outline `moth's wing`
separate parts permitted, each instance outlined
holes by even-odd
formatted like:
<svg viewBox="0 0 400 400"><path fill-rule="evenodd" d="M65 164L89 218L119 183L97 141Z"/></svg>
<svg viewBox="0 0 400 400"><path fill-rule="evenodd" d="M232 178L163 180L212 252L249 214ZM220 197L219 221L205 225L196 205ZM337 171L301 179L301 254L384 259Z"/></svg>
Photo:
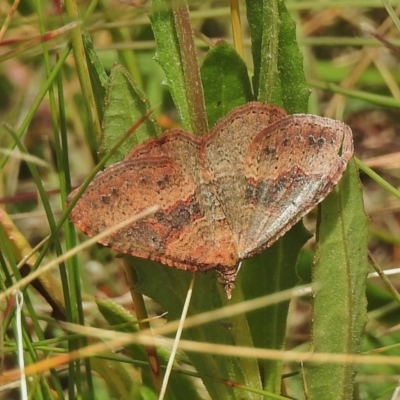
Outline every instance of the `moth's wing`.
<svg viewBox="0 0 400 400"><path fill-rule="evenodd" d="M201 161L208 174L206 179L213 189L231 229L235 244L239 247L239 240L242 231L252 223L253 215L247 211L248 203L246 196L248 184L245 161L249 147L259 132L274 122L280 120L286 116L285 111L277 107L261 103L249 103L244 106L236 108L226 117L218 123L208 135L204 137L201 155Z"/></svg>
<svg viewBox="0 0 400 400"><path fill-rule="evenodd" d="M347 125L339 121L305 114L289 116L261 131L254 139L248 148L244 163L247 186L245 196L246 206L244 211L252 216L239 234L239 256L248 257L261 251L272 244L329 194L341 177L353 153L352 132Z"/></svg>
<svg viewBox="0 0 400 400"><path fill-rule="evenodd" d="M91 237L125 220L152 205L156 204L161 207L155 214L140 220L100 241L103 244L123 253L160 262L180 269L205 270L221 265L236 265L237 257L225 219L210 222L207 206L203 200L208 187L199 187L199 172L198 152L199 142L183 132L175 130L168 133L158 140L151 139L151 144L140 145L138 153L132 152L127 159L108 168L96 176L71 212L71 220L78 228ZM74 197L75 191L69 197Z"/></svg>

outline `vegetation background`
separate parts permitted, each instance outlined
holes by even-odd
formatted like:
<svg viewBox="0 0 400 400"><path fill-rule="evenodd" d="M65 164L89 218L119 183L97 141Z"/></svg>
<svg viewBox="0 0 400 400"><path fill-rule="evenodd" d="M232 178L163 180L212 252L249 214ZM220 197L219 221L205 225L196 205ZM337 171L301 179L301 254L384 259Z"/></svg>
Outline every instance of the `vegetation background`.
<svg viewBox="0 0 400 400"><path fill-rule="evenodd" d="M76 243L87 240L67 223L66 200L68 193L103 166L120 160L135 143L177 125L200 134L202 121L195 117L203 95L210 127L235 106L254 99L281 105L290 113L307 112L344 120L353 129L356 158L339 187L304 223L312 233L318 225L317 240L309 238L300 224L268 251L243 267L233 301L227 302L216 288L214 274L197 275L188 315L193 327L184 331L167 390L167 398L195 398L396 399L398 395L398 279L393 275L366 278L367 234L371 268L395 271L399 261L398 181L399 161L399 12L386 1L293 1L269 0L189 2L189 13L185 1L97 1L76 3L71 0L64 3L31 1L1 3L0 60L0 149L0 200L0 267L1 355L0 396L5 399L23 396L26 389L18 367L22 362L16 354L24 355L28 397L36 399L72 398L95 399L124 398L157 398L163 385L163 371L169 359L176 326L170 323L181 316L192 275L141 261L118 258L111 250L95 244L79 250ZM151 104L155 111L115 153L111 151L127 130L145 114ZM295 284L324 283L313 297L292 290ZM368 226L362 207L356 164L360 169ZM23 282L40 264L36 279L29 286ZM149 326L148 314L155 337L136 332ZM193 90L200 78L204 92ZM156 300L143 299L134 288ZM346 354L362 354L360 358L346 358ZM23 351L16 348L21 340Z"/></svg>

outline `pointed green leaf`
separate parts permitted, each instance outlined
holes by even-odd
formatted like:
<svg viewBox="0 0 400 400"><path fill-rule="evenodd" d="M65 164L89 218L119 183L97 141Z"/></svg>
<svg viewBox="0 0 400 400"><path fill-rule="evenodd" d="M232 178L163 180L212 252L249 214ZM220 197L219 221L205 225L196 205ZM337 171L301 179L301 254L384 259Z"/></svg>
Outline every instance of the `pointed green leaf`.
<svg viewBox="0 0 400 400"><path fill-rule="evenodd" d="M218 41L207 53L201 67L201 73L204 91L209 127L212 128L218 120L225 116L232 108L245 104L253 99L250 82L246 65L233 47L225 41Z"/></svg>
<svg viewBox="0 0 400 400"><path fill-rule="evenodd" d="M366 320L366 278L368 271L367 253L368 225L363 206L362 192L357 169L353 160L340 183L320 206L320 215L317 233L318 237L318 246L313 277L318 286L318 290L314 297L313 308L312 349L317 352L357 354L360 350L360 343ZM353 399L354 377L358 367L352 365L323 363L318 365L309 365L306 369L306 384L308 388L310 400L323 398L327 400Z"/></svg>
<svg viewBox="0 0 400 400"><path fill-rule="evenodd" d="M148 102L141 90L135 85L127 71L121 65L117 64L112 68L108 83L106 96L103 123L103 136L101 146L101 151L106 152L113 147L120 137L145 115L149 108ZM144 141L150 137L158 136L159 132L159 128L150 115L146 120L113 155L106 165L110 165L122 160L134 146Z"/></svg>
<svg viewBox="0 0 400 400"><path fill-rule="evenodd" d="M307 113L307 108L308 100L310 92L305 78L303 64L303 57L296 40L296 31L295 24L289 14L283 1L278 2L279 15L281 22L279 33L278 58L278 68L281 87L282 105L289 114L298 113Z"/></svg>
<svg viewBox="0 0 400 400"><path fill-rule="evenodd" d="M99 116L102 121L103 115L104 100L106 92L106 88L108 80L108 77L100 60L95 50L90 36L87 31L83 31L83 43L85 51L89 74L95 100L97 111Z"/></svg>
<svg viewBox="0 0 400 400"><path fill-rule="evenodd" d="M187 97L187 87L185 80L183 68L181 51L177 35L175 23L170 2L163 0L153 0L152 5L152 11L150 18L157 46L156 60L160 65L164 71L166 78L165 82L169 89L175 105L178 109L182 125L185 129L192 132L192 126L190 112Z"/></svg>
<svg viewBox="0 0 400 400"><path fill-rule="evenodd" d="M279 34L281 23L278 6L279 0L246 0L247 17L249 25L252 47L253 62L254 66L253 87L255 98L259 101L282 106L281 89L281 82L278 67Z"/></svg>
<svg viewBox="0 0 400 400"><path fill-rule="evenodd" d="M307 111L309 91L304 74L302 55L298 47L294 22L288 13L283 0L269 0L261 1L248 0L246 3L251 37L254 68L253 84L255 96L259 101L280 105L289 113L303 113Z"/></svg>

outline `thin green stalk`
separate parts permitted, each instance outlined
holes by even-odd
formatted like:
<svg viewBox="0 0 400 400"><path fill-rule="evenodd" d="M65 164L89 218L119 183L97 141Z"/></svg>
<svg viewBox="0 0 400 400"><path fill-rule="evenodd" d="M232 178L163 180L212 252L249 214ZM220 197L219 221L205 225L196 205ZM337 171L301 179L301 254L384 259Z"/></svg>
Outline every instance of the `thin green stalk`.
<svg viewBox="0 0 400 400"><path fill-rule="evenodd" d="M386 10L390 16L398 31L400 32L400 21L395 10L393 8L391 4L392 3L387 0L381 0L384 5L386 9Z"/></svg>
<svg viewBox="0 0 400 400"><path fill-rule="evenodd" d="M365 173L378 184L387 191L398 199L400 200L400 192L383 178L360 160L356 158L355 159L358 168L361 170Z"/></svg>
<svg viewBox="0 0 400 400"><path fill-rule="evenodd" d="M90 77L86 61L85 49L83 43L81 26L78 26L71 30L71 43L75 59L76 67L81 87L89 124L88 126L89 130L87 137L94 159L97 160L97 145L100 141L101 137L101 122L98 114L92 89ZM67 16L72 22L80 19L77 5L75 0L65 0L64 4ZM94 136L90 134L94 132Z"/></svg>
<svg viewBox="0 0 400 400"><path fill-rule="evenodd" d="M375 260L372 255L373 254L369 254L369 261L372 266L378 274L380 278L388 290L396 301L396 302L400 304L400 295L397 289L393 285L388 277L381 268Z"/></svg>
<svg viewBox="0 0 400 400"><path fill-rule="evenodd" d="M183 68L184 79L186 84L186 94L189 110L190 117L192 122L192 134L199 136L204 135L207 131L207 121L203 91L194 41L193 31L191 26L189 13L187 5L183 5L181 0L171 0L172 10L176 28L176 33L178 40L181 53L181 60Z"/></svg>
<svg viewBox="0 0 400 400"><path fill-rule="evenodd" d="M388 107L400 108L400 100L391 97L369 93L362 91L342 88L341 86L331 83L322 82L313 80L310 80L309 83L310 87L326 90L345 95L354 98L356 98L371 102L372 103Z"/></svg>

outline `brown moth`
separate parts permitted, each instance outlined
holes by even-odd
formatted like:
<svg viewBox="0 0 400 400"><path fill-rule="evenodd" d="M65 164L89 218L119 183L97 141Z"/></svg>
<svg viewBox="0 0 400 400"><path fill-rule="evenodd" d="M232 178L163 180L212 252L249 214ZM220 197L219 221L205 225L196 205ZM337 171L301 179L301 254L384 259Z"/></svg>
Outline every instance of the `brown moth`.
<svg viewBox="0 0 400 400"><path fill-rule="evenodd" d="M97 174L71 212L71 221L90 238L154 204L160 205L159 211L101 240L102 244L123 253L160 262L171 267L193 271L217 270L224 278L226 294L230 297L236 276L236 271L241 260L251 257L269 247L329 194L340 179L353 153L352 132L347 125L339 121L307 114L288 115L280 107L254 102L234 109L207 134L200 138L178 129L168 131L160 138L150 139L134 148L127 158ZM70 194L69 200L75 196L76 190Z"/></svg>

